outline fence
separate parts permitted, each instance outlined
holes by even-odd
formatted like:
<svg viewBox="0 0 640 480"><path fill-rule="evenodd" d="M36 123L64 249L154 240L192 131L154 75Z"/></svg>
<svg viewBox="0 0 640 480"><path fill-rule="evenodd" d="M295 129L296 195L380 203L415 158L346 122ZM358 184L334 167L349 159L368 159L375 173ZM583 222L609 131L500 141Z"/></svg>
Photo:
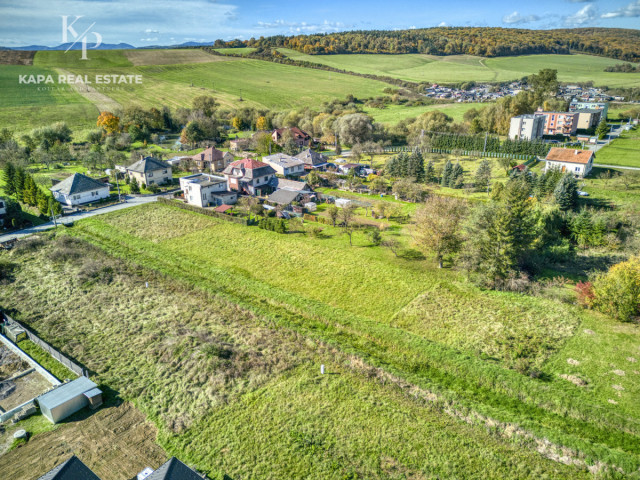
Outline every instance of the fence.
<svg viewBox="0 0 640 480"><path fill-rule="evenodd" d="M487 152L459 149L448 149L424 147L417 147L402 146L398 147L384 147L384 153L391 153L412 152L417 151L421 153L457 154L463 156L469 156L495 158L511 158L515 160L526 160L528 161L536 157L529 154L513 154L501 152Z"/></svg>
<svg viewBox="0 0 640 480"><path fill-rule="evenodd" d="M30 340L41 348L53 358L70 370L80 376L89 377L88 373L86 369L71 360L46 342L41 339L34 333L22 324L12 319L12 318L5 314L6 319L11 323L15 324L24 329L29 340Z"/></svg>
<svg viewBox="0 0 640 480"><path fill-rule="evenodd" d="M196 206L187 204L180 201L172 200L161 197L157 197L157 202L169 205L182 209L205 215L222 219L247 226L248 225L253 225L255 222L249 219L235 217Z"/></svg>

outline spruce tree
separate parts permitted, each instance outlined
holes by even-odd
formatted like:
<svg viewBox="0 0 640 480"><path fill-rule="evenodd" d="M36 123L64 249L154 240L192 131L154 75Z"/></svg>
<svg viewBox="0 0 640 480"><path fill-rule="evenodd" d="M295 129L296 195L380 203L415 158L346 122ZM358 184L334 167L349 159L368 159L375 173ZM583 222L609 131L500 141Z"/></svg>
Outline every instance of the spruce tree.
<svg viewBox="0 0 640 480"><path fill-rule="evenodd" d="M48 197L49 208L49 212L52 213L57 216L62 215L63 211L62 206L52 195Z"/></svg>
<svg viewBox="0 0 640 480"><path fill-rule="evenodd" d="M41 188L37 188L36 195L36 203L39 210L42 215L48 215L49 205L49 198Z"/></svg>
<svg viewBox="0 0 640 480"><path fill-rule="evenodd" d="M4 191L8 195L14 195L16 192L15 183L16 169L12 162L8 162L3 169L3 173L2 177L5 183Z"/></svg>
<svg viewBox="0 0 640 480"><path fill-rule="evenodd" d="M23 195L25 180L26 176L24 170L20 167L16 168L14 184L15 192L15 196L18 201L23 201Z"/></svg>
<svg viewBox="0 0 640 480"><path fill-rule="evenodd" d="M464 172L463 168L460 163L456 163L453 167L449 179L449 187L458 189L462 188L464 180L463 176Z"/></svg>
<svg viewBox="0 0 640 480"><path fill-rule="evenodd" d="M408 163L409 176L415 179L415 181L420 183L424 182L425 178L424 160L421 153L417 149L409 156Z"/></svg>
<svg viewBox="0 0 640 480"><path fill-rule="evenodd" d="M134 177L135 178L131 178L130 185L130 191L132 194L136 194L140 193L140 187L138 183L136 178Z"/></svg>
<svg viewBox="0 0 640 480"><path fill-rule="evenodd" d="M474 185L475 183L475 190L478 192L482 192L487 191L490 182L491 174L491 165L487 159L483 159L480 164L475 174Z"/></svg>
<svg viewBox="0 0 640 480"><path fill-rule="evenodd" d="M453 169L453 165L449 159L444 166L440 183L442 187L448 187L449 185L451 174Z"/></svg>
<svg viewBox="0 0 640 480"><path fill-rule="evenodd" d="M578 188L577 183L572 174L567 173L560 180L554 190L554 198L560 209L566 211L573 209L576 206L578 197L577 192Z"/></svg>
<svg viewBox="0 0 640 480"><path fill-rule="evenodd" d="M425 169L425 180L428 184L429 183L433 182L435 178L435 170L432 159L426 164Z"/></svg>

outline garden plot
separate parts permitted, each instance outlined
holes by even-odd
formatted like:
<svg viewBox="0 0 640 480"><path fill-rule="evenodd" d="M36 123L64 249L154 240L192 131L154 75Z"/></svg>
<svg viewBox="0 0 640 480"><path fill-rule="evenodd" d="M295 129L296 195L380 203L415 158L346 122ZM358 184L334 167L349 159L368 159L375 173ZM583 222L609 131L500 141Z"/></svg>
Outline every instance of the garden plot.
<svg viewBox="0 0 640 480"><path fill-rule="evenodd" d="M3 411L8 411L30 400L48 390L51 386L48 380L37 372L32 370L28 364L14 353L4 346L0 346L0 409ZM24 372L30 372L23 375Z"/></svg>

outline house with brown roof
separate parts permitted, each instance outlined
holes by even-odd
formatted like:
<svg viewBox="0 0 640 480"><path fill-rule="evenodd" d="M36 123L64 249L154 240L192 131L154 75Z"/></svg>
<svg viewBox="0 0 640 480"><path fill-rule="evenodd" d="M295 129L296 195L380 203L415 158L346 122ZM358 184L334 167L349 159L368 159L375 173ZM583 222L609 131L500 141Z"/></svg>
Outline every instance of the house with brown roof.
<svg viewBox="0 0 640 480"><path fill-rule="evenodd" d="M275 143L281 146L284 142L283 136L285 132L289 132L296 143L299 147L308 147L311 141L311 136L297 127L288 127L284 128L276 129L272 132L272 138Z"/></svg>
<svg viewBox="0 0 640 480"><path fill-rule="evenodd" d="M201 172L222 172L234 159L234 155L228 152L223 152L213 147L209 147L203 151L194 155L191 157L197 169Z"/></svg>
<svg viewBox="0 0 640 480"><path fill-rule="evenodd" d="M571 173L575 176L581 178L586 177L590 172L593 166L593 162L595 158L595 153L590 150L567 149L556 147L552 147L546 157L545 172L552 170L561 170L562 172Z"/></svg>
<svg viewBox="0 0 640 480"><path fill-rule="evenodd" d="M276 171L267 164L257 160L245 158L231 163L225 169L223 173L227 180L228 189L235 192L258 196L265 195L271 192L272 188L269 184L271 179L275 178Z"/></svg>

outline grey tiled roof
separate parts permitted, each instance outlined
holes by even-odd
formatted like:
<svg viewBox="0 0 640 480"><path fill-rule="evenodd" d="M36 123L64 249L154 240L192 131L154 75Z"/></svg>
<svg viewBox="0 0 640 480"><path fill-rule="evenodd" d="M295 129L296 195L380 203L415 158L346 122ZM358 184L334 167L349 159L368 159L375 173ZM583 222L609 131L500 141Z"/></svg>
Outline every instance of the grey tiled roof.
<svg viewBox="0 0 640 480"><path fill-rule="evenodd" d="M193 470L176 458L174 456L145 479L148 480L201 480L204 479Z"/></svg>
<svg viewBox="0 0 640 480"><path fill-rule="evenodd" d="M287 205L296 200L301 193L298 191L286 190L282 189L278 190L270 195L267 200L270 202L276 203L282 205Z"/></svg>
<svg viewBox="0 0 640 480"><path fill-rule="evenodd" d="M52 192L58 192L69 195L70 194L77 194L98 189L99 188L108 188L108 185L79 173L76 173L50 188Z"/></svg>
<svg viewBox="0 0 640 480"><path fill-rule="evenodd" d="M73 456L71 458L57 466L39 478L38 480L100 480L100 478L96 475L81 461L77 457Z"/></svg>
<svg viewBox="0 0 640 480"><path fill-rule="evenodd" d="M320 165L327 163L327 158L323 155L310 149L307 149L296 155L295 157L303 161L305 164L313 166Z"/></svg>
<svg viewBox="0 0 640 480"><path fill-rule="evenodd" d="M168 164L162 161L152 157L146 157L127 167L127 171L128 170L139 173L145 173L152 172L158 170L171 168Z"/></svg>

